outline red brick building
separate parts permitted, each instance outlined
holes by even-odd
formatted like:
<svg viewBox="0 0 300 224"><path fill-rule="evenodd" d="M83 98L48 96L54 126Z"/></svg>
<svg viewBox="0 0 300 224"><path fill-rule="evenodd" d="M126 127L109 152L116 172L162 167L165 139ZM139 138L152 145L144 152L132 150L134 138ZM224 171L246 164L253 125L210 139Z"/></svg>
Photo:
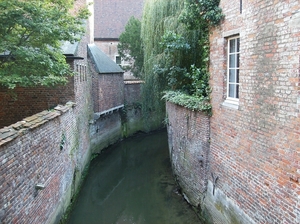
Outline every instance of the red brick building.
<svg viewBox="0 0 300 224"><path fill-rule="evenodd" d="M121 58L119 57L117 47L119 39L120 34L125 30L125 27L130 17L133 16L140 19L142 15L144 0L94 0L94 15L95 19L94 30L94 36L95 44L107 55L114 61L118 64L126 63L121 61Z"/></svg>
<svg viewBox="0 0 300 224"><path fill-rule="evenodd" d="M300 5L298 0L283 1L263 0L242 0L238 1L220 0L220 6L225 14L225 18L221 26L213 30L210 39L211 45L210 66L213 114L211 121L210 170L218 178L215 184L216 190L215 195L211 195L212 200L228 213L233 210L240 214L244 223L300 223L300 112L300 91L299 87L300 69ZM213 180L209 180L212 187Z"/></svg>

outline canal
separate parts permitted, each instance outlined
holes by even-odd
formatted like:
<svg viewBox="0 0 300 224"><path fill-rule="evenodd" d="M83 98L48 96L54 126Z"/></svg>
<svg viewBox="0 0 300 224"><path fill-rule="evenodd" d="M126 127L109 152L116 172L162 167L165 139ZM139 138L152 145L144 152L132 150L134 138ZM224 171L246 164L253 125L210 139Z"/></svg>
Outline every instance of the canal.
<svg viewBox="0 0 300 224"><path fill-rule="evenodd" d="M72 224L174 224L195 224L200 222L196 214L179 193L173 177L169 158L168 149L167 134L165 130L157 133L147 134L142 134L126 140L112 146L105 150L91 162L90 168L74 206L67 223Z"/></svg>

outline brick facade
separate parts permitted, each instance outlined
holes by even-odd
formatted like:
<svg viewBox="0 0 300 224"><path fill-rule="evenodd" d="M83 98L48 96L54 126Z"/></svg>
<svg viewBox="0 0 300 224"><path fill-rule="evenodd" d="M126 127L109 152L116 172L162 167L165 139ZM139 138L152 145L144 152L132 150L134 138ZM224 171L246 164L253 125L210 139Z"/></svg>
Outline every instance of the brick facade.
<svg viewBox="0 0 300 224"><path fill-rule="evenodd" d="M300 223L300 206L299 202L300 182L300 134L299 130L300 118L300 91L299 87L300 73L300 6L298 0L286 1L261 0L253 1L248 0L238 1L221 0L220 5L226 17L219 27L213 29L210 38L210 84L212 88L211 99L213 114L210 120L210 146L207 164L209 168L207 173L201 170L195 159L202 149L195 150L194 145L187 144L190 134L196 126L200 136L202 123L193 117L192 112L182 111L173 106L167 105L168 116L171 128L169 139L173 148L171 152L175 171L182 174L187 183L181 184L189 199L195 207L200 203L201 209L212 223ZM238 35L240 39L239 100L234 103L227 99L227 66L228 40ZM197 186L197 191L193 190L199 178L208 179L205 192L203 186ZM185 172L185 170L188 165L190 172ZM200 139L196 142L201 143Z"/></svg>
<svg viewBox="0 0 300 224"><path fill-rule="evenodd" d="M119 73L115 74L99 74L96 80L98 84L98 95L96 96L98 99L98 108L94 108L95 112L101 112L124 104L124 88L123 73Z"/></svg>
<svg viewBox="0 0 300 224"><path fill-rule="evenodd" d="M144 0L94 0L95 27L94 37L97 39L101 38L102 39L108 39L119 38L120 34L124 31L125 26L131 16L135 16L137 18L141 18L144 4Z"/></svg>
<svg viewBox="0 0 300 224"><path fill-rule="evenodd" d="M108 56L114 61L116 62L116 57L119 56L117 46L119 41L119 37L121 33L125 30L125 27L131 16L141 19L144 5L144 0L94 0L94 6L95 22L94 26L95 44ZM126 62L122 61L122 65L126 65ZM130 75L130 72L126 72L126 75Z"/></svg>
<svg viewBox="0 0 300 224"><path fill-rule="evenodd" d="M219 177L216 187L230 200L249 216L256 223L300 223L300 206L299 202L300 178L300 140L299 125L300 121L299 108L299 66L300 44L300 26L299 1L273 1L269 0L249 1L235 1L221 0L220 4L225 15L225 19L221 26L213 30L210 38L211 44L210 72L211 76L213 115L211 119L211 171ZM226 95L227 39L238 34L240 38L240 88L239 103L237 108L225 104ZM240 11L240 2L242 2L242 8Z"/></svg>

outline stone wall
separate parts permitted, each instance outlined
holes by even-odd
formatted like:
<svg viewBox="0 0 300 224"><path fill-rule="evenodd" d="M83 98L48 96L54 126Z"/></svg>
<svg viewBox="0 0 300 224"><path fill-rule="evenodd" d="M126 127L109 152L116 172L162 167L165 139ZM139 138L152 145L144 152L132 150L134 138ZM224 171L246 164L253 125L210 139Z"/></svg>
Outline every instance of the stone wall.
<svg viewBox="0 0 300 224"><path fill-rule="evenodd" d="M211 171L218 179L214 185L211 176L209 182L210 189L215 185L215 195L209 194L213 206L224 214L225 219L224 223L231 223L235 220L242 223L300 223L300 215L299 193L300 187L300 153L300 138L299 125L300 121L299 108L299 89L300 21L299 0L283 1L260 0L256 1L237 1L221 0L220 5L226 17L221 26L213 29L210 39L211 44L210 67L212 94L213 115L211 119ZM238 34L240 38L240 93L238 105L231 106L226 103L227 59L227 39Z"/></svg>

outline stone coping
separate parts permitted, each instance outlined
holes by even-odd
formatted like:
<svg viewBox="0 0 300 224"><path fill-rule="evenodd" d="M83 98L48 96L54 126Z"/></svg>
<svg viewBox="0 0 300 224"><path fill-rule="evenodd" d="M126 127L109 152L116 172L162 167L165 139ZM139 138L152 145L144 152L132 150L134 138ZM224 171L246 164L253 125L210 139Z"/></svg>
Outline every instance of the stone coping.
<svg viewBox="0 0 300 224"><path fill-rule="evenodd" d="M19 136L23 135L28 132L28 131L38 127L47 122L63 114L69 110L76 105L76 104L72 102L69 102L64 105L58 105L52 110L46 110L28 117L24 118L23 120L13 124L7 127L0 129L0 147L5 144L13 140Z"/></svg>
<svg viewBox="0 0 300 224"><path fill-rule="evenodd" d="M124 84L140 84L145 82L141 80L124 80Z"/></svg>

